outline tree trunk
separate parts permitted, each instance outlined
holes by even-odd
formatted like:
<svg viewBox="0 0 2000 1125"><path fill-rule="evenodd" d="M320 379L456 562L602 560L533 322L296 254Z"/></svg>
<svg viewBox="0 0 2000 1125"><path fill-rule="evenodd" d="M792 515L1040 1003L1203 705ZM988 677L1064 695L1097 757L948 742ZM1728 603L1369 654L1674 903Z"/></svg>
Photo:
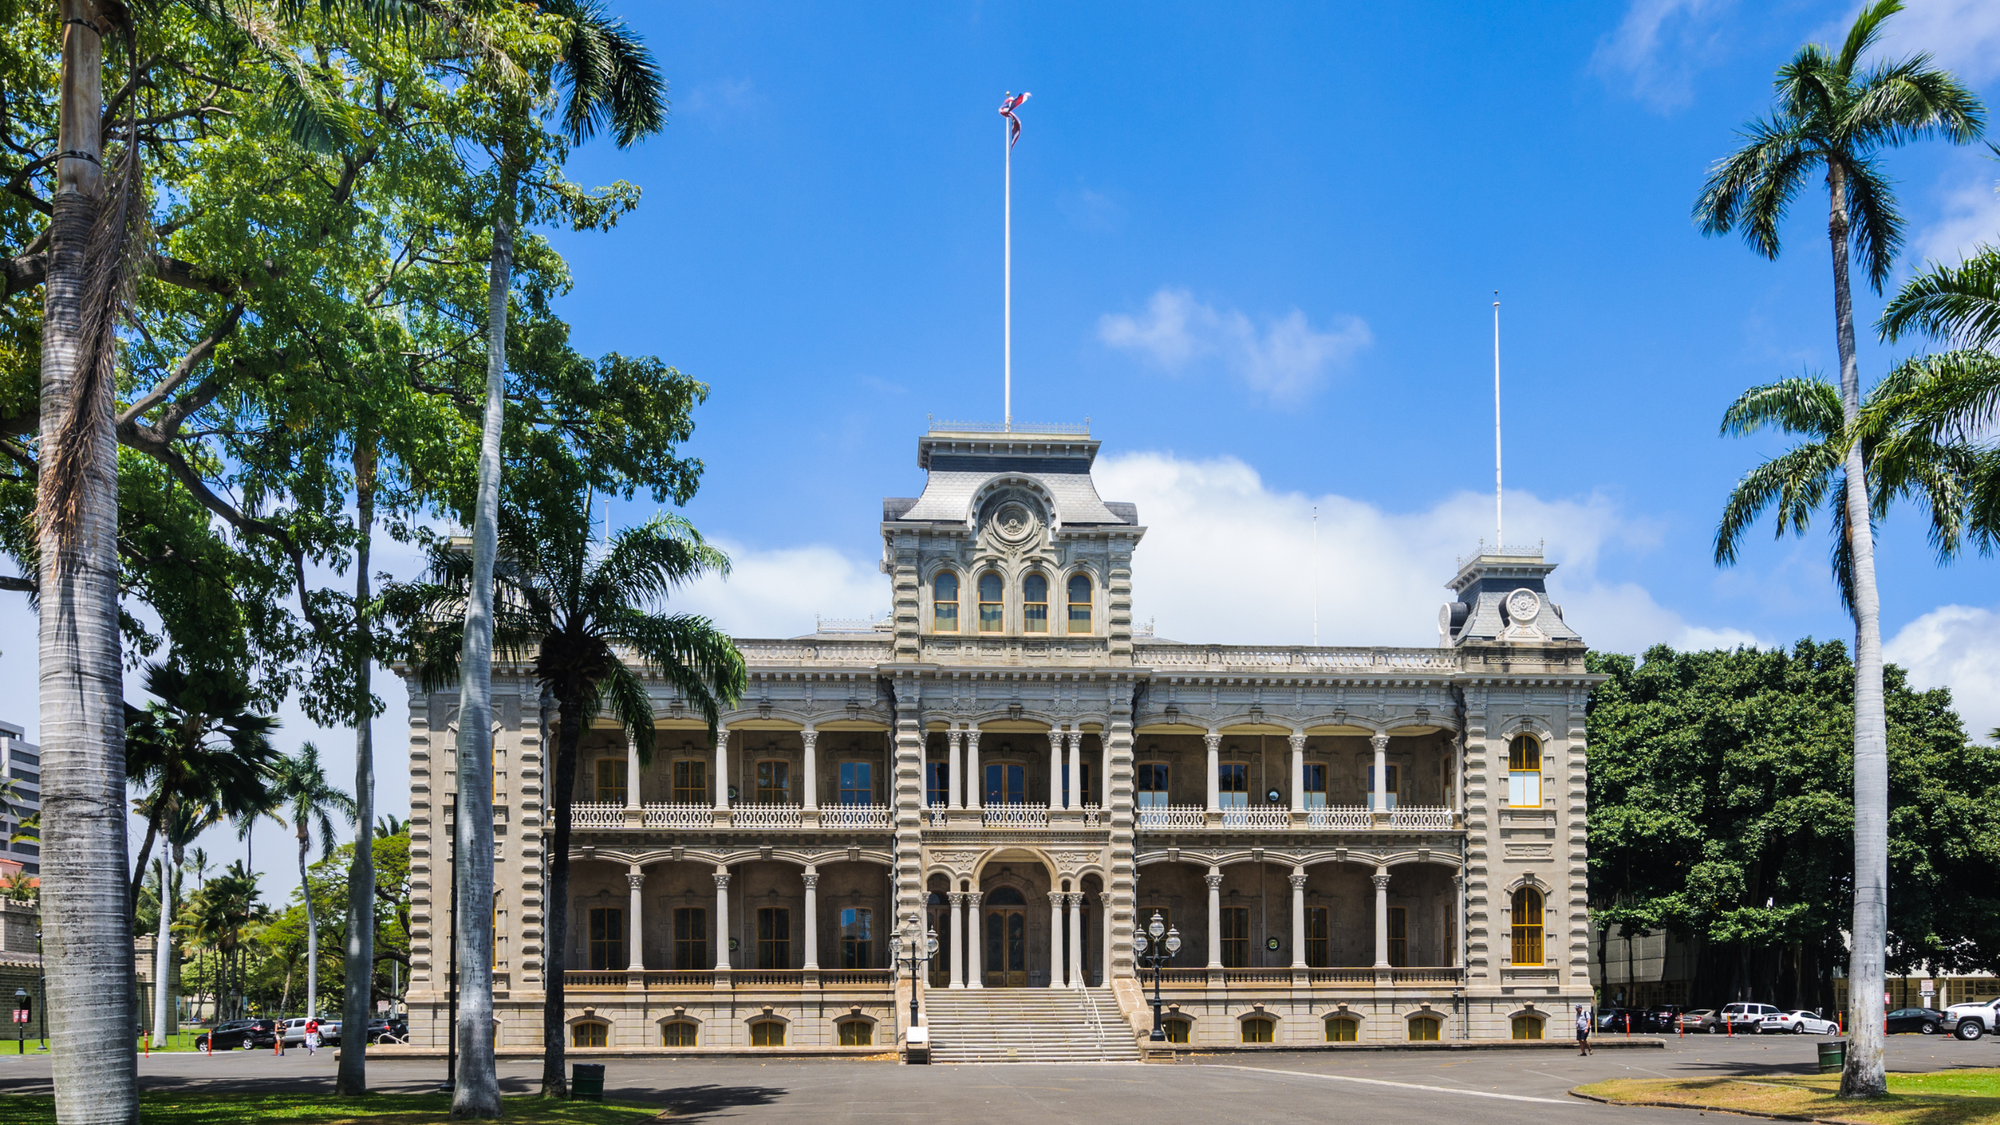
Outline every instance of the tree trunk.
<svg viewBox="0 0 2000 1125"><path fill-rule="evenodd" d="M549 884L544 927L547 938L545 951L544 1070L541 1094L545 1097L566 1098L565 979L567 943L569 858L577 746L582 718L580 701L570 699L560 702L559 747L553 771L553 792L549 812L554 827L549 853ZM627 778L627 785L637 785L638 778Z"/></svg>
<svg viewBox="0 0 2000 1125"><path fill-rule="evenodd" d="M1849 1044L1841 1085L1842 1097L1871 1097L1887 1094L1884 1048L1887 856L1888 768L1880 621L1866 470L1859 442L1847 449L1845 467L1846 548L1852 575L1852 607L1856 626L1854 708L1854 896L1849 977ZM1849 237L1844 176L1837 164L1829 170L1831 242L1844 423L1851 429L1860 414L1860 394L1849 281Z"/></svg>
<svg viewBox="0 0 2000 1125"><path fill-rule="evenodd" d="M68 521L39 523L39 693L42 752L41 902L56 1118L64 1124L137 1122L135 1029L136 985L130 942L132 932L117 591L115 446L109 395L84 396L86 253L102 195L99 175L102 43L107 18L88 0L62 0L61 127L57 173L44 292L39 406L44 435L63 431L73 411L84 411L90 439L80 479L60 483L49 473L37 483L44 497L56 494L58 483L74 486Z"/></svg>
<svg viewBox="0 0 2000 1125"><path fill-rule="evenodd" d="M490 682L493 623L492 612L506 362L506 336L516 192L516 163L503 154L489 283L488 367L473 535L473 576L466 610L461 665L461 701L457 737L456 878L461 900L455 921L461 942L458 1018L459 1055L450 1118L497 1118L501 1112L494 1051L493 1002L493 902L492 743Z"/></svg>
<svg viewBox="0 0 2000 1125"><path fill-rule="evenodd" d="M160 820L158 816L148 818L146 833L134 867L130 895L135 911L143 888L143 875L150 858L151 851L156 841Z"/></svg>
<svg viewBox="0 0 2000 1125"><path fill-rule="evenodd" d="M168 1026L168 981L171 965L171 926L173 893L169 877L169 860L164 854L160 862L161 881L160 912L156 938L154 1003L151 1027L154 1039L163 1042Z"/></svg>
<svg viewBox="0 0 2000 1125"><path fill-rule="evenodd" d="M310 844L306 821L302 818L299 823L298 844L298 863L301 880L301 893L305 908L307 927L307 979L305 1005L307 1017L316 1017L318 1000L317 983L317 934L315 913L309 884L307 880L307 861Z"/></svg>
<svg viewBox="0 0 2000 1125"><path fill-rule="evenodd" d="M356 686L355 707L357 836L349 874L346 930L342 1037L336 1080L336 1095L357 1096L367 1093L366 1049L374 967L374 909L375 875L372 857L374 777L372 763L372 625L368 607L370 602L369 565L375 495L376 447L373 433L357 434L354 462L356 480L358 532L356 595Z"/></svg>

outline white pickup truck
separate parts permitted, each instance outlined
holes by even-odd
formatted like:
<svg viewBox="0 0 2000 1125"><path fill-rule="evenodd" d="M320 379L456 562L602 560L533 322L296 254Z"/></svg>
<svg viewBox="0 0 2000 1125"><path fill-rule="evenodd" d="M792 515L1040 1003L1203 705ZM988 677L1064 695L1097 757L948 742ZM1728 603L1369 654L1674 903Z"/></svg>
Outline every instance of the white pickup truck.
<svg viewBox="0 0 2000 1125"><path fill-rule="evenodd" d="M1990 1001L1956 1004L1945 1009L1946 1023L1957 1038L1968 1041L1977 1039L2000 1030L2000 999Z"/></svg>

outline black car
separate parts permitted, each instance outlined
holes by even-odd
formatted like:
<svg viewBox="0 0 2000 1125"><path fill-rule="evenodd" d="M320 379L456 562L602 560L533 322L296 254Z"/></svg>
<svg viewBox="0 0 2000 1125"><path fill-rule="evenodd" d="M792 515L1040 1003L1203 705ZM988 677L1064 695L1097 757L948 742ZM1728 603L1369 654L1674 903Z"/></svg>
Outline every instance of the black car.
<svg viewBox="0 0 2000 1125"><path fill-rule="evenodd" d="M370 1042L390 1044L405 1043L408 1039L408 1026L407 1017L398 1016L393 1019L371 1021L368 1027L367 1037Z"/></svg>
<svg viewBox="0 0 2000 1125"><path fill-rule="evenodd" d="M196 1037L195 1050L220 1050L268 1048L277 1042L278 1029L276 1020L261 1018L225 1021Z"/></svg>
<svg viewBox="0 0 2000 1125"><path fill-rule="evenodd" d="M1887 1013L1887 1029L1889 1033L1900 1033L1915 1032L1927 1035L1937 1034L1950 1020L1944 1011L1926 1008L1905 1008L1893 1010Z"/></svg>

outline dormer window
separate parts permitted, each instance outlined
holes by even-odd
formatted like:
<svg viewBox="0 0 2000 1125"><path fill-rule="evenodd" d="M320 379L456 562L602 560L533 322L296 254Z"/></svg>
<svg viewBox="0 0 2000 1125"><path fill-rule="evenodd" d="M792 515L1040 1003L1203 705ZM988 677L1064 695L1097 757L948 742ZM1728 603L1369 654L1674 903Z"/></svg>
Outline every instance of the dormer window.
<svg viewBox="0 0 2000 1125"><path fill-rule="evenodd" d="M980 577L978 583L979 605L979 631L983 633L997 633L1003 631L1003 585L1001 577L997 573L989 572Z"/></svg>
<svg viewBox="0 0 2000 1125"><path fill-rule="evenodd" d="M1048 581L1042 574L1032 573L1025 578L1023 585L1024 631L1030 633L1047 633L1049 628L1048 613Z"/></svg>
<svg viewBox="0 0 2000 1125"><path fill-rule="evenodd" d="M1071 634L1089 634L1092 627L1092 584L1089 576L1077 574L1070 577L1067 584L1068 604L1068 622L1067 631Z"/></svg>
<svg viewBox="0 0 2000 1125"><path fill-rule="evenodd" d="M942 571L935 577L933 585L933 632L954 633L959 629L958 618L960 586L958 576L950 571Z"/></svg>

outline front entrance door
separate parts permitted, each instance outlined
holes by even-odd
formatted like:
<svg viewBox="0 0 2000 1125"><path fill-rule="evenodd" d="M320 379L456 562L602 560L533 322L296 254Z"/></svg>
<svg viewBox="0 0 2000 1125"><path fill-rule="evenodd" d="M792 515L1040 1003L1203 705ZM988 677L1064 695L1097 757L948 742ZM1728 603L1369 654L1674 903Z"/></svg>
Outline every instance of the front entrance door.
<svg viewBox="0 0 2000 1125"><path fill-rule="evenodd" d="M983 921L984 961L984 986L992 988L1007 987L1026 987L1028 983L1027 944L1027 913L1025 901L1016 889L1003 887L988 895Z"/></svg>

